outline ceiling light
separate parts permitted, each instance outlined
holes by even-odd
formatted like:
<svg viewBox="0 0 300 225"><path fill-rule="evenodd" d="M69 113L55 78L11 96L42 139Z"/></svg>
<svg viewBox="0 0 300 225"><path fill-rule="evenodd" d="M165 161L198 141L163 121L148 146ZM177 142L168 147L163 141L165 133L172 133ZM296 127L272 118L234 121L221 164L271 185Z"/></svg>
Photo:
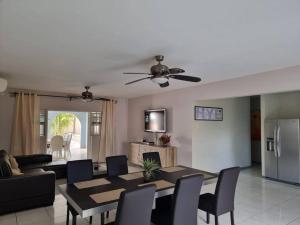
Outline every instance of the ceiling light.
<svg viewBox="0 0 300 225"><path fill-rule="evenodd" d="M157 78L152 78L151 81L157 84L163 84L167 82L168 80L168 78L164 77L155 77Z"/></svg>

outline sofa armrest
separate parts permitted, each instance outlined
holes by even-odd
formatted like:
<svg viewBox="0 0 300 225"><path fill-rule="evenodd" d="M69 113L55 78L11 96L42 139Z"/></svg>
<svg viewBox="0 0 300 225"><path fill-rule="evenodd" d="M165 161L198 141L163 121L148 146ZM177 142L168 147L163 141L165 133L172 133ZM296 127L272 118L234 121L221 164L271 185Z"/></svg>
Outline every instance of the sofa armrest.
<svg viewBox="0 0 300 225"><path fill-rule="evenodd" d="M32 154L34 155L19 156L15 156L15 158L19 165L19 167L23 167L32 164L47 163L52 162L52 155L48 154Z"/></svg>
<svg viewBox="0 0 300 225"><path fill-rule="evenodd" d="M10 177L11 178L0 179L0 202L6 202L13 201L30 198L35 197L43 196L47 195L53 202L55 195L55 173L52 171L48 171L39 170L30 172L23 175Z"/></svg>

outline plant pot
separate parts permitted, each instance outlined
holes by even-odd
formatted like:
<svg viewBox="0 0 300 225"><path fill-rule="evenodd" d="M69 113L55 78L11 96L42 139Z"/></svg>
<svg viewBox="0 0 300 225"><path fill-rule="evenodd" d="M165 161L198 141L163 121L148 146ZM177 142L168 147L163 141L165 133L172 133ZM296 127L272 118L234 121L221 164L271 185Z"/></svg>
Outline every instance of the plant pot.
<svg viewBox="0 0 300 225"><path fill-rule="evenodd" d="M146 182L150 182L152 180L153 176L153 174L148 172L143 171L145 172L143 172L144 181Z"/></svg>

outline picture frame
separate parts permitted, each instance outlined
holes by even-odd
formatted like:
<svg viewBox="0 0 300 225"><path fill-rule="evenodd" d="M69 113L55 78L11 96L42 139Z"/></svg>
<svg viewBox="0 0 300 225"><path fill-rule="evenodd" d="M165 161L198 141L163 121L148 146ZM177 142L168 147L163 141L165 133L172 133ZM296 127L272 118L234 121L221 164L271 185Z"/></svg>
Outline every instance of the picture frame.
<svg viewBox="0 0 300 225"><path fill-rule="evenodd" d="M215 107L197 106L195 106L194 109L194 120L207 121L223 121L223 108Z"/></svg>

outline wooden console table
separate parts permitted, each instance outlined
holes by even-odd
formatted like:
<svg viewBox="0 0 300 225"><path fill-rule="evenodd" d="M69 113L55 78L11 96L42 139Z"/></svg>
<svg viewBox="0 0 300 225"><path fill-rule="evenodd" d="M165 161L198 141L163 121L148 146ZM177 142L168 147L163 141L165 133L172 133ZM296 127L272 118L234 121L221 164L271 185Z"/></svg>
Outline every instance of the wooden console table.
<svg viewBox="0 0 300 225"><path fill-rule="evenodd" d="M177 151L176 147L172 146L165 146L149 145L137 142L131 142L130 144L129 155L128 159L131 163L139 165L142 165L143 155L143 153L148 152L159 152L160 157L161 161L162 167L169 167L176 166L177 164Z"/></svg>

